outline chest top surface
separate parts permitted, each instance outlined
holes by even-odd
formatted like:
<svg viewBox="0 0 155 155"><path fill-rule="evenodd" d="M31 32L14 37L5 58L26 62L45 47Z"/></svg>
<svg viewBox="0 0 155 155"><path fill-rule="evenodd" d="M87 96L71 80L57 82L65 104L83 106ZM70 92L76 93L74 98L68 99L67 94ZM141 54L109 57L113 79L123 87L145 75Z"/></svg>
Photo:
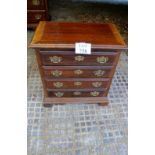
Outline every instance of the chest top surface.
<svg viewBox="0 0 155 155"><path fill-rule="evenodd" d="M103 49L123 49L127 48L115 25L111 24L106 24L80 23L76 23L56 22L49 22L41 21L38 26L35 32L34 36L30 45L30 47L35 48L75 48L75 43L78 42L83 42L90 43L92 44L92 48Z"/></svg>

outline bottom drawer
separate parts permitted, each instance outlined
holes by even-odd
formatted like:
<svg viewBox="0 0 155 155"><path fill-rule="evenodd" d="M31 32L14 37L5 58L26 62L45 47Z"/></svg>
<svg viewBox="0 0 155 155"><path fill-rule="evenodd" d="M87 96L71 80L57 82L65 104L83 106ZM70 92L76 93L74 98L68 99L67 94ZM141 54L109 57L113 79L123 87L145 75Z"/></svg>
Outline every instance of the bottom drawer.
<svg viewBox="0 0 155 155"><path fill-rule="evenodd" d="M105 92L103 91L82 91L84 90L80 91L78 90L76 91L48 91L48 97L100 97L98 96L102 97L100 96L105 96Z"/></svg>
<svg viewBox="0 0 155 155"><path fill-rule="evenodd" d="M46 12L44 11L35 11L33 12L28 12L27 15L27 22L30 23L38 23L36 22L47 20L46 17Z"/></svg>

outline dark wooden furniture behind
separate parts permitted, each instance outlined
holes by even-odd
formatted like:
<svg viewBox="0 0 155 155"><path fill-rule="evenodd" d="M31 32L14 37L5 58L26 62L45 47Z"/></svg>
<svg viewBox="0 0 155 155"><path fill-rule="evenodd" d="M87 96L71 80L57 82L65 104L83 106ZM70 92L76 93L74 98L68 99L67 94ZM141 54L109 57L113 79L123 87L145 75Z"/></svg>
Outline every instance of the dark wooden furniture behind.
<svg viewBox="0 0 155 155"><path fill-rule="evenodd" d="M44 105L56 104L71 103L99 103L102 105L106 105L108 102L107 97L115 70L117 65L121 50L126 48L126 46L115 26L112 24L97 24L67 23L45 22L40 22L36 30L35 34L31 43L30 47L35 49L39 68L44 89ZM91 43L91 55L75 54L75 43L82 42Z"/></svg>
<svg viewBox="0 0 155 155"><path fill-rule="evenodd" d="M30 28L34 28L38 25L39 21L47 21L48 19L48 13L47 0L27 0L27 27Z"/></svg>

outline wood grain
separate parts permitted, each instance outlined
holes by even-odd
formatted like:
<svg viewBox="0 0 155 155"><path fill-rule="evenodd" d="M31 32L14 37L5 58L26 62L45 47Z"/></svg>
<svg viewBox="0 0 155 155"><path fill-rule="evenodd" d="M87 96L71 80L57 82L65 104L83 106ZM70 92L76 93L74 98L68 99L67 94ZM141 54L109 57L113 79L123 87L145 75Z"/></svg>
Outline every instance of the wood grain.
<svg viewBox="0 0 155 155"><path fill-rule="evenodd" d="M74 54L63 55L64 52L60 53L62 54L45 53L41 53L42 64L45 65L49 65L56 66L61 65L59 66L69 65L74 66L72 65L84 66L84 65L88 66L92 65L91 66L95 65L98 66L104 66L102 65L107 66L105 65L109 66L116 65L116 63L115 59L117 58L117 54L119 53L115 52L110 52L112 53L108 52L109 53L105 52L104 52L100 55L101 54L96 55L98 54L84 55L72 55ZM55 57L55 56L60 58L62 59L61 62L57 63L52 62L50 59L50 58ZM107 62L103 63L97 61L99 60L96 59L101 58L103 58L104 56L107 60L108 58ZM83 57L84 60L80 61L78 61L77 62L76 57L79 57L77 56Z"/></svg>
<svg viewBox="0 0 155 155"><path fill-rule="evenodd" d="M81 99L87 97L95 97L91 95L91 92L96 92L99 94L95 96L100 97L105 96L105 92L103 91L91 90L87 91L89 90L86 91L82 90L78 90L78 89L74 91L67 90L61 91L57 90L53 91L48 91L48 97L52 97L53 99L53 97L62 98L62 97L59 97L55 94L58 93L63 93L63 97L74 98L77 97L81 97ZM79 92L81 94L79 95L74 95L75 92Z"/></svg>
<svg viewBox="0 0 155 155"><path fill-rule="evenodd" d="M108 82L110 82L110 79L106 78L108 79L105 79L97 80L91 79L91 82L90 80L89 82L90 78L89 79L81 80L81 78L73 79L69 78L67 82L65 79L59 80L60 79L53 80L45 79L45 81L48 89L49 88L53 89L55 88L60 89L58 88L69 89L79 89L83 88L81 89L88 88L90 89L95 88L105 88L105 90L108 86ZM60 85L61 83L61 87L56 86L59 84ZM98 83L99 85L99 86L97 85Z"/></svg>
<svg viewBox="0 0 155 155"><path fill-rule="evenodd" d="M109 66L100 66L102 67L98 66L42 66L43 73L45 78L56 78L54 75L53 74L56 70L61 72L62 74L58 77L57 78L110 78L112 77L114 71L115 71L113 67ZM76 71L81 69L82 73L78 75L79 74L75 74L75 70ZM102 73L100 76L95 74L98 72L102 71L101 72L103 71L104 72L103 76Z"/></svg>
<svg viewBox="0 0 155 155"><path fill-rule="evenodd" d="M30 24L34 23L38 23L41 19L42 21L46 20L46 12L43 10L44 11L40 10L42 11L38 10L40 11L35 11L31 10L33 11L28 11L27 14L27 23L32 23ZM40 19L36 19L36 16L40 16Z"/></svg>
<svg viewBox="0 0 155 155"><path fill-rule="evenodd" d="M40 32L42 33L42 37L40 39L40 33L36 33L39 31L36 31L35 35L37 39L31 41L30 47L39 48L75 48L75 43L78 42L85 42L90 43L92 44L92 48L101 49L123 49L127 48L123 40L119 34L116 28L113 24L102 24L82 23L52 22L47 22L41 21L39 24L43 25L39 27L44 31Z"/></svg>

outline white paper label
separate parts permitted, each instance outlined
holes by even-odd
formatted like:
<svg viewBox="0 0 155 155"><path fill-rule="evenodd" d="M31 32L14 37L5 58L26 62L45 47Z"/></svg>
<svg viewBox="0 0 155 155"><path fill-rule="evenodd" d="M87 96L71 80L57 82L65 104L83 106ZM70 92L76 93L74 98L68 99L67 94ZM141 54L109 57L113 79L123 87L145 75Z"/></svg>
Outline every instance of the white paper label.
<svg viewBox="0 0 155 155"><path fill-rule="evenodd" d="M91 44L89 43L75 43L75 53L78 54L91 54Z"/></svg>

